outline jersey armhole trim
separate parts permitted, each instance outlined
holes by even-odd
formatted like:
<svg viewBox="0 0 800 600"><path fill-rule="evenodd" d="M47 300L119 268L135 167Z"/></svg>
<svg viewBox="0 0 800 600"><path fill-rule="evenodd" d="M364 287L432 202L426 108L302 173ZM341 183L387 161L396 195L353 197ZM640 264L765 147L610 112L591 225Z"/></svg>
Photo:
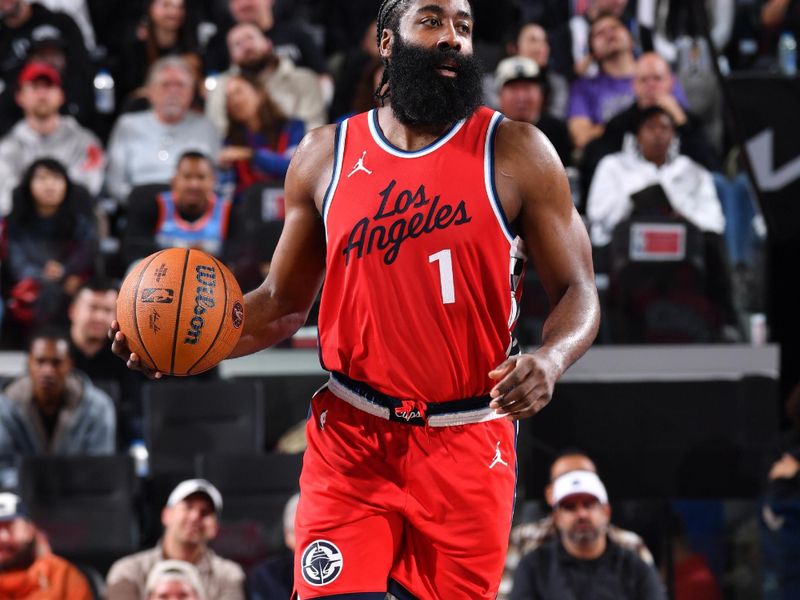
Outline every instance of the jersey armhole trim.
<svg viewBox="0 0 800 600"><path fill-rule="evenodd" d="M330 182L323 199L322 210L323 221L325 225L326 235L327 240L327 218L330 208L331 201L335 193L341 173L348 120L345 120L338 125L336 129L334 143L334 160Z"/></svg>
<svg viewBox="0 0 800 600"><path fill-rule="evenodd" d="M499 199L496 186L495 175L495 140L497 131L500 123L504 117L500 112L495 112L490 121L486 137L484 160L484 177L487 194L490 200L491 205L500 226L509 243L513 243L514 236Z"/></svg>

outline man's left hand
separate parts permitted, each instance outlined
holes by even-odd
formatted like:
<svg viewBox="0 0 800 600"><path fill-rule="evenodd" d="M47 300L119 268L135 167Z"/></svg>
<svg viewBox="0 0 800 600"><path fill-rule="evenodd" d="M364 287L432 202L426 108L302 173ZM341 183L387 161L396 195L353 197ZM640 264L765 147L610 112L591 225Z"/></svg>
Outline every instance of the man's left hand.
<svg viewBox="0 0 800 600"><path fill-rule="evenodd" d="M558 367L554 361L541 354L534 353L510 357L489 373L489 377L499 381L490 392L492 400L489 406L499 414L505 414L511 421L529 417L537 413L550 402L555 383L560 374Z"/></svg>

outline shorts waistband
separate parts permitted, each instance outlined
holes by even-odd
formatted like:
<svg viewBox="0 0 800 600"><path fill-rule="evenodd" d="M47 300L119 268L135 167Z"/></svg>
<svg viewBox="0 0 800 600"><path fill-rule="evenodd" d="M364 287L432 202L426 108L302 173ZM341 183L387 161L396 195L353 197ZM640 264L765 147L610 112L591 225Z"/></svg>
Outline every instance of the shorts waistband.
<svg viewBox="0 0 800 600"><path fill-rule="evenodd" d="M436 403L426 403L420 400L402 400L382 393L361 382L354 380L339 372L331 372L327 388L339 398L358 409L377 417L409 425L439 427L465 425L489 421L506 416L497 413L488 406L491 400L489 395Z"/></svg>

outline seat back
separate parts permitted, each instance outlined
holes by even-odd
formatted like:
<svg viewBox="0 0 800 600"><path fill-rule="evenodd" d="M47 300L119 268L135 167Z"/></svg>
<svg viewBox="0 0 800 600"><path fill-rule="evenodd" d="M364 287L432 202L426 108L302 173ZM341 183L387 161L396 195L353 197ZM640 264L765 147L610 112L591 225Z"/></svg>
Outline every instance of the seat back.
<svg viewBox="0 0 800 600"><path fill-rule="evenodd" d="M19 465L19 492L29 511L33 520L47 535L54 552L72 559L88 562L103 570L114 560L139 549L140 529L136 507L138 486L131 457L125 455L111 456L22 456Z"/></svg>
<svg viewBox="0 0 800 600"><path fill-rule="evenodd" d="M246 566L252 566L267 556L285 548L282 521L284 508L287 502L299 489L299 477L302 464L302 454L235 455L205 454L197 458L197 475L213 482L221 492L224 503L220 532L213 545L219 553Z"/></svg>
<svg viewBox="0 0 800 600"><path fill-rule="evenodd" d="M234 262L237 266L237 278L243 290L248 291L258 286L264 280L260 265L270 262L282 232L285 214L284 201L284 191L281 183L255 183L243 192L241 202L235 209L238 213L238 222L241 226L234 239L229 239L229 247L234 249L230 253L235 256Z"/></svg>
<svg viewBox="0 0 800 600"><path fill-rule="evenodd" d="M610 283L608 299L609 335L613 343L706 343L716 340L720 327L719 312L708 291L703 233L689 222L677 217L637 217L620 223L614 231L610 249Z"/></svg>
<svg viewBox="0 0 800 600"><path fill-rule="evenodd" d="M263 448L264 440L263 422L264 402L261 382L256 380L240 381L219 380L202 382L188 380L184 381L149 383L143 387L143 401L145 428L145 441L150 455L154 460L153 464L167 470L171 468L193 470L195 454L212 452L241 453L257 453Z"/></svg>

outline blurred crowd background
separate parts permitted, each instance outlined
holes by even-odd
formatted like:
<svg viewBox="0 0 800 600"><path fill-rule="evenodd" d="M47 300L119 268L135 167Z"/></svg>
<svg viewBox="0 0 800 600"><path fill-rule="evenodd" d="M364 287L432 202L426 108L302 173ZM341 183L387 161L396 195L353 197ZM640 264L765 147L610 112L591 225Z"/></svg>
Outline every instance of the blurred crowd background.
<svg viewBox="0 0 800 600"><path fill-rule="evenodd" d="M87 584L82 597L159 598L159 585L186 586L199 598L286 598L294 495L304 443L303 430L306 400L324 377L221 378L217 369L198 381L152 385L111 355L105 335L115 310L118 285L131 265L159 248L198 247L223 259L247 292L266 277L284 217L283 182L291 157L306 131L379 106L374 93L384 68L376 47L375 0L0 0L0 349L24 354L26 369L3 380L0 404L0 519L0 593L30 585L34 567L55 581L64 565L49 562L54 550L76 562ZM566 169L575 204L591 237L603 318L598 344L764 344L766 340L768 228L757 198L724 80L740 74L788 82L796 77L800 1L781 0L474 0L476 57L482 66L485 103L511 118L535 124L547 135ZM639 529L637 537L608 537L638 551L673 598L800 598L798 492L800 402L796 393L762 381L751 390L775 416L775 438L757 447L756 480L743 500L677 503L663 496L621 506L618 523ZM525 483L516 520L531 526L553 506L555 519L533 530L516 529L503 594L510 594L516 562L560 531L559 504ZM537 345L548 307L533 269L527 274L517 335L524 346ZM610 458L584 456L581 472L618 468ZM538 445L536 450L556 465L565 448ZM313 346L314 334L284 342L286 349ZM147 547L149 553L110 568L115 560ZM591 479L595 504L608 505Z"/></svg>

